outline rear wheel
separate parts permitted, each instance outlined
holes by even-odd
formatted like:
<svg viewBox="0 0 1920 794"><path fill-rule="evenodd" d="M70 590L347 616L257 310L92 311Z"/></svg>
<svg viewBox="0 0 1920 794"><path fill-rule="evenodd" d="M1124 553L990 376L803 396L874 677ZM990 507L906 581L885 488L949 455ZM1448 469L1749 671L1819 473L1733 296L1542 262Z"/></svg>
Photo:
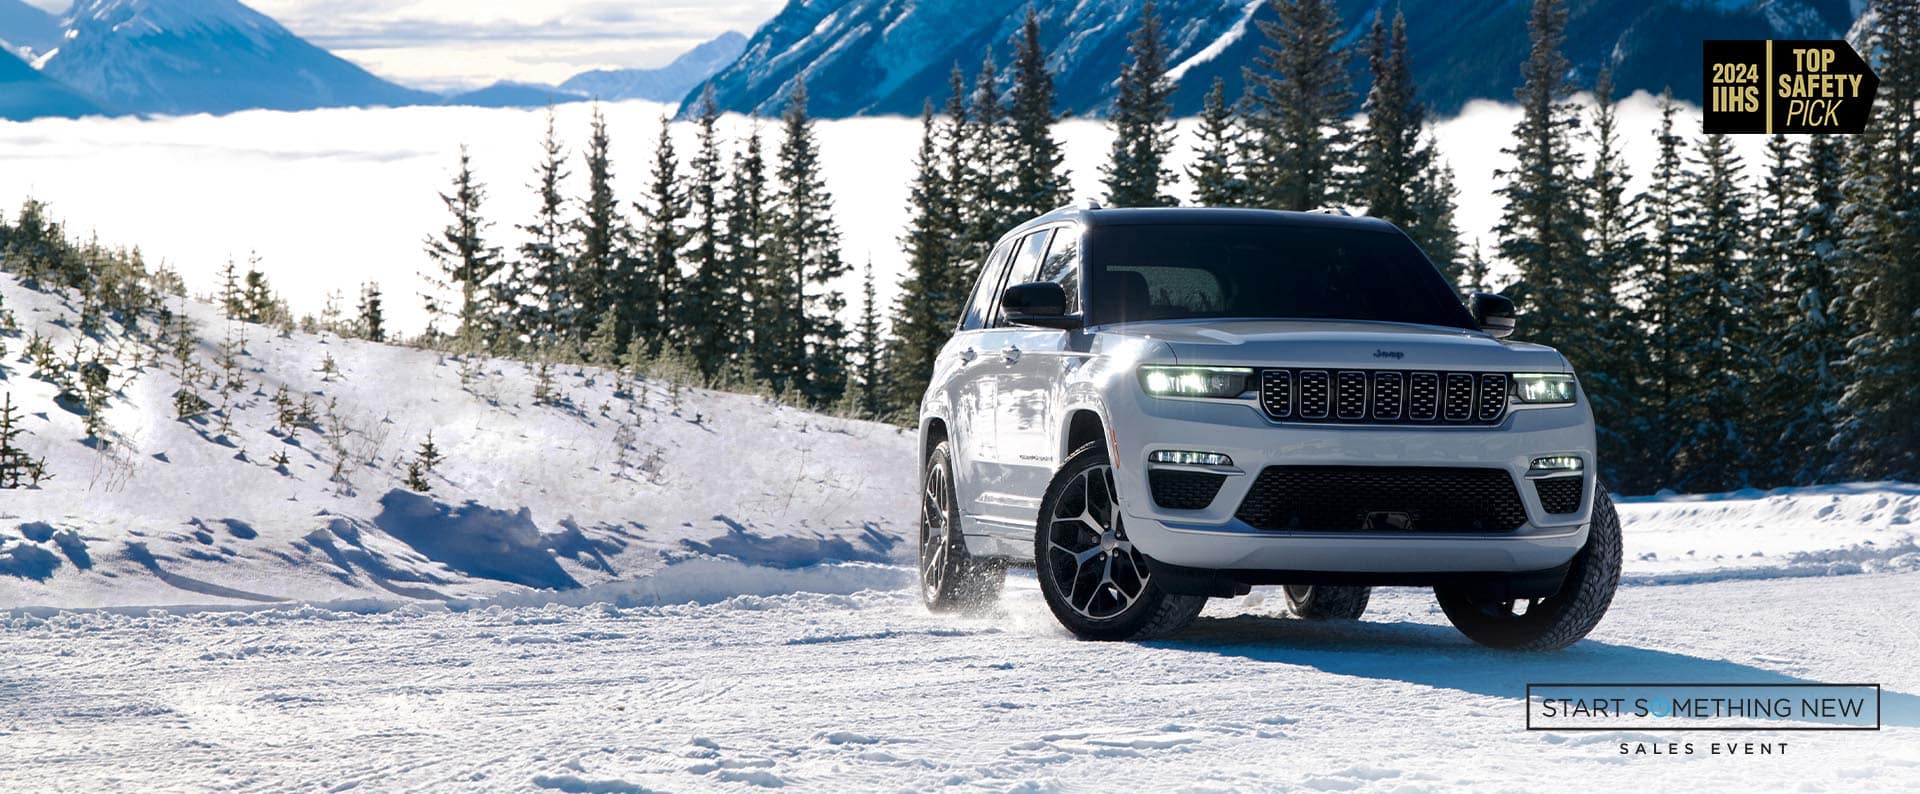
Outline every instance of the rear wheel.
<svg viewBox="0 0 1920 794"><path fill-rule="evenodd" d="M1498 598L1476 594L1469 588L1435 588L1439 604L1455 627L1474 641L1495 648L1532 651L1561 650L1586 636L1605 615L1616 589L1621 566L1622 542L1618 517L1608 495L1600 490L1596 495L1592 522L1587 543L1573 558L1560 590L1551 597L1526 599Z"/></svg>
<svg viewBox="0 0 1920 794"><path fill-rule="evenodd" d="M1205 605L1206 597L1168 594L1153 581L1144 555L1127 539L1123 513L1118 505L1113 471L1106 450L1096 441L1077 450L1054 477L1043 498L1036 535L1036 576L1048 605L1062 625L1080 638L1098 640L1141 640L1165 635L1187 626Z"/></svg>
<svg viewBox="0 0 1920 794"><path fill-rule="evenodd" d="M952 463L947 442L942 441L930 452L925 465L922 487L922 506L919 563L923 597L929 609L938 612L985 609L997 601L1004 582L1004 567L996 561L976 559L968 553L961 533Z"/></svg>
<svg viewBox="0 0 1920 794"><path fill-rule="evenodd" d="M1368 604L1371 588L1362 586L1287 585L1284 589L1290 611L1299 618L1311 620L1357 620L1362 616Z"/></svg>

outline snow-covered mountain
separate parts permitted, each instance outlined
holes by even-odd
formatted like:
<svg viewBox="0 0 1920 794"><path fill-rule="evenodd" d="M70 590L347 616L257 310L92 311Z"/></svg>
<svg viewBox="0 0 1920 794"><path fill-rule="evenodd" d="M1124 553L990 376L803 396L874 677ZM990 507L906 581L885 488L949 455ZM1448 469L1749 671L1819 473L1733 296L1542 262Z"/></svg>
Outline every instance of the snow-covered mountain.
<svg viewBox="0 0 1920 794"><path fill-rule="evenodd" d="M748 38L737 32L729 31L686 52L664 67L649 69L594 70L577 75L562 83L559 88L565 91L608 101L636 99L664 102L676 102L687 96L690 90L737 60L746 47Z"/></svg>
<svg viewBox="0 0 1920 794"><path fill-rule="evenodd" d="M102 113L102 108L86 96L36 70L10 52L0 52L0 119L14 120L18 121L44 117L58 117L71 118Z"/></svg>
<svg viewBox="0 0 1920 794"><path fill-rule="evenodd" d="M45 73L68 84L118 111L138 113L221 113L254 108L290 110L343 106L391 106L438 103L438 97L392 84L296 36L270 18L235 0L80 0L64 20L65 40L42 67Z"/></svg>
<svg viewBox="0 0 1920 794"><path fill-rule="evenodd" d="M1105 114L1142 4L1137 0L955 0L937 3L908 0L790 0L784 10L755 33L740 60L711 79L723 109L775 113L798 74L807 73L813 109L819 115L915 114L929 97L938 105L947 92L948 73L956 62L971 74L989 49L1003 66L1030 1L1038 9L1062 111L1079 115ZM1573 4L1565 48L1584 82L1603 65L1614 65L1621 90L1673 88L1677 96L1699 100L1699 40L1707 38L1833 38L1846 31L1857 13L1846 0L1597 0ZM1425 101L1449 113L1475 97L1509 101L1527 51L1527 3L1510 0L1338 0L1349 45L1360 40L1375 13L1404 9L1409 22L1409 45ZM1242 68L1252 63L1266 40L1256 23L1277 18L1267 0L1162 0L1160 8L1178 88L1176 112L1194 114L1214 77L1225 78L1231 96L1242 88ZM1350 59L1359 86L1362 61Z"/></svg>
<svg viewBox="0 0 1920 794"><path fill-rule="evenodd" d="M0 0L0 46L30 61L34 54L45 52L60 40L61 29L57 19L43 10L20 0Z"/></svg>

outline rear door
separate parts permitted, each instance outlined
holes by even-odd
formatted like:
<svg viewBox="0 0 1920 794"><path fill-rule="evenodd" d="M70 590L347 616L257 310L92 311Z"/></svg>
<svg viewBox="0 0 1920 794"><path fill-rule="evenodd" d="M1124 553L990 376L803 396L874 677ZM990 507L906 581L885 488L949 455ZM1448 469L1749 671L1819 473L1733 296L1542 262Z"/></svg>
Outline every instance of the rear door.
<svg viewBox="0 0 1920 794"><path fill-rule="evenodd" d="M991 324L1014 247L1012 240L997 245L981 268L981 273L954 337L944 349L940 371L950 372L949 398L953 407L953 443L957 501L963 515L963 532L968 531L966 517L981 514L980 498L988 483L998 475L994 418L998 397L996 357L989 352L996 349Z"/></svg>

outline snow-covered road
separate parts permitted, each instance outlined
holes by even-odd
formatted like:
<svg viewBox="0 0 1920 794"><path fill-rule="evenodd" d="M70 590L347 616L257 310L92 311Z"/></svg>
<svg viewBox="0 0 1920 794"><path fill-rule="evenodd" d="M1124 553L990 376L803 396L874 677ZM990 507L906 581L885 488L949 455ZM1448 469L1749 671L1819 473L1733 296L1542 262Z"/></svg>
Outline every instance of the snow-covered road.
<svg viewBox="0 0 1920 794"><path fill-rule="evenodd" d="M1138 646L1070 640L1045 612L1030 577L1015 577L999 614L964 620L930 615L900 590L738 597L706 605L407 608L360 613L305 607L242 612L62 613L0 620L0 790L363 788L603 791L750 789L920 790L949 785L991 790L1321 789L1403 791L1765 787L1815 791L1910 790L1920 764L1920 573L1626 586L1592 638L1559 655L1514 655L1475 648L1451 630L1423 590L1379 590L1366 622L1317 625L1287 618L1270 590L1212 606L1197 626L1171 640ZM1872 681L1885 685L1883 732L1712 734L1543 733L1523 730L1522 689L1528 681ZM1707 741L1787 741L1784 756L1709 755ZM1621 742L1696 741L1696 755L1622 756Z"/></svg>

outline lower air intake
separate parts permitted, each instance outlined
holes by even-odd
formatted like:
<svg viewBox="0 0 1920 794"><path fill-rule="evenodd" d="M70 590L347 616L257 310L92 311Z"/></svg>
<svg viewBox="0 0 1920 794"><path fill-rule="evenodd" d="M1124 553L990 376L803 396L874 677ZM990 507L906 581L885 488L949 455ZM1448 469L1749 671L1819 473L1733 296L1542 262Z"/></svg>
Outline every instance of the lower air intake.
<svg viewBox="0 0 1920 794"><path fill-rule="evenodd" d="M1276 530L1343 531L1507 532L1524 525L1527 516L1512 478L1504 469L1482 468L1304 466L1275 466L1264 468L1237 510L1237 518L1254 528Z"/></svg>

